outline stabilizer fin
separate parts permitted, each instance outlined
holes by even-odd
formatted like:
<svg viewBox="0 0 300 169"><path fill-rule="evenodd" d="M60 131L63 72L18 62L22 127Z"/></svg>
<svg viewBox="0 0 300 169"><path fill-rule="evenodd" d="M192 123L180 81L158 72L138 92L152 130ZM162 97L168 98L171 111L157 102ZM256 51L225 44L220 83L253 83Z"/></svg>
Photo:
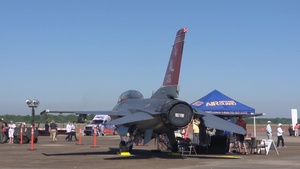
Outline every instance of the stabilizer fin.
<svg viewBox="0 0 300 169"><path fill-rule="evenodd" d="M166 71L162 87L157 90L153 95L151 98L163 99L164 98L178 98L179 90L179 86L178 86L180 71L182 58L184 43L185 35L187 31L187 28L183 28L179 30L178 29L175 39L170 57L168 65Z"/></svg>
<svg viewBox="0 0 300 169"><path fill-rule="evenodd" d="M187 28L183 28L179 30L178 29L174 43L170 58L169 62L165 75L163 83L163 86L178 85L180 71L182 56L184 43L185 35L187 31Z"/></svg>

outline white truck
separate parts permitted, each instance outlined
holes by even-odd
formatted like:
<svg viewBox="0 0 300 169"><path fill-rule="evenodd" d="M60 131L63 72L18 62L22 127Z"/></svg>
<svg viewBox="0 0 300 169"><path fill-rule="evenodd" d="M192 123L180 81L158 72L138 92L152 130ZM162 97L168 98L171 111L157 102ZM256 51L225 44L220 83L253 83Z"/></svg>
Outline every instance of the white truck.
<svg viewBox="0 0 300 169"><path fill-rule="evenodd" d="M108 121L111 121L111 117L109 115L105 115L99 114L100 115L95 115L95 116L90 124L87 124L84 129L84 134L88 136L91 135L93 135L94 129L99 124L105 125L104 126L104 131L102 131L106 134L115 134L115 126L113 125L108 125L104 124Z"/></svg>

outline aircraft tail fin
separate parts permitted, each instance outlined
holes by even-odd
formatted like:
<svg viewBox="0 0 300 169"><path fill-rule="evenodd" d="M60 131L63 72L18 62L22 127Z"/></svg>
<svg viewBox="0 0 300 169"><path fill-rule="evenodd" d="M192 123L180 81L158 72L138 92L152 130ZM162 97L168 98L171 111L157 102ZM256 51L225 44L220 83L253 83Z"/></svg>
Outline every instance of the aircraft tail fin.
<svg viewBox="0 0 300 169"><path fill-rule="evenodd" d="M178 83L179 79L181 63L183 50L185 35L187 31L187 28L183 28L179 30L178 29L174 43L169 61L167 69L165 75L163 83L163 86L154 93L151 98L176 98L178 97L179 89Z"/></svg>
<svg viewBox="0 0 300 169"><path fill-rule="evenodd" d="M187 33L187 28L183 28L179 30L178 29L174 43L170 58L163 82L163 86L165 86L178 85L180 70L182 57L184 42L186 31Z"/></svg>

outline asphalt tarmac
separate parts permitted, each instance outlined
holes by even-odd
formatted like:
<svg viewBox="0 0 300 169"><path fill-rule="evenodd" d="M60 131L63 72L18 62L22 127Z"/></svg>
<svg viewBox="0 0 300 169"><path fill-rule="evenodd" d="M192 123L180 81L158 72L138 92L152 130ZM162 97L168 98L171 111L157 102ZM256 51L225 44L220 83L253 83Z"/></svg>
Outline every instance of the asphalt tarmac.
<svg viewBox="0 0 300 169"><path fill-rule="evenodd" d="M167 152L158 153L150 151L156 149L154 141L147 146L135 146L133 151L130 156L122 156L118 155L119 136L111 136L97 137L97 144L94 148L93 141L93 136L83 136L83 145L77 145L79 142L66 142L63 135L58 135L58 142L50 142L48 136L39 136L38 144L34 144L34 150L31 150L31 144L0 144L1 155L0 160L0 169L30 169L34 168L41 169L90 169L95 168L114 169L118 168L143 169L196 169L200 168L219 169L248 169L257 168L280 169L296 169L300 168L299 158L300 148L300 137L294 137L284 136L287 148L278 149L279 155L274 150L270 150L269 155L250 154L246 155L188 155L188 153L183 156L179 155L172 155Z"/></svg>

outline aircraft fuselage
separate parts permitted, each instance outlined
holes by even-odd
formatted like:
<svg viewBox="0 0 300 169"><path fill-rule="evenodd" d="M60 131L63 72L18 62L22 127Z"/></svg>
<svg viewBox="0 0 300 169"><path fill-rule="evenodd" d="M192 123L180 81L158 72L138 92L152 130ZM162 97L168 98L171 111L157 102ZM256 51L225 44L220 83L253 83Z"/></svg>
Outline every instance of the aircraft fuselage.
<svg viewBox="0 0 300 169"><path fill-rule="evenodd" d="M126 115L133 114L139 112L147 113L155 118L146 121L140 121L133 123L125 124L123 125L130 128L133 124L140 130L144 131L150 129L151 129L156 133L163 133L167 131L173 130L177 130L186 126L190 123L193 117L193 112L191 106L186 102L174 99L129 99L123 101L119 103L114 107L113 111L122 111L127 110Z"/></svg>

